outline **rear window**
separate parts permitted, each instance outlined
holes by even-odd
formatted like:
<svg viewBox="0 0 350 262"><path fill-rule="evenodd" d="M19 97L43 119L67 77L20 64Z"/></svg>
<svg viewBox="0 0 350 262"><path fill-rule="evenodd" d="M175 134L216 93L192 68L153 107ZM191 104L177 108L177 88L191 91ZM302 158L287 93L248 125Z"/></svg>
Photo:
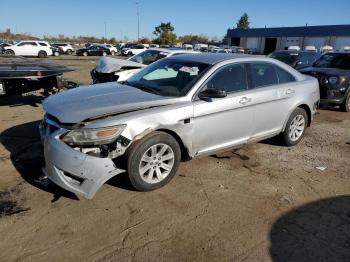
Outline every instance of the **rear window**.
<svg viewBox="0 0 350 262"><path fill-rule="evenodd" d="M48 46L46 43L40 42L39 41L39 45L42 46Z"/></svg>
<svg viewBox="0 0 350 262"><path fill-rule="evenodd" d="M314 63L314 67L325 68L335 68L347 70L350 70L350 54L334 53L329 53L324 55Z"/></svg>
<svg viewBox="0 0 350 262"><path fill-rule="evenodd" d="M168 53L155 50L147 50L131 58L130 61L131 61L148 65L167 56L168 54Z"/></svg>

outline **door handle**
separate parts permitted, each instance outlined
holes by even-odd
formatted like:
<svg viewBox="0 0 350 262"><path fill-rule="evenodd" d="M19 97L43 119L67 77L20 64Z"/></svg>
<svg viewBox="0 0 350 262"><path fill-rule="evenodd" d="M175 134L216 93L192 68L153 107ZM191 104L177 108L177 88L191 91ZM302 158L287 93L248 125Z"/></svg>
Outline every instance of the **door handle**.
<svg viewBox="0 0 350 262"><path fill-rule="evenodd" d="M286 89L286 94L289 95L296 93L294 92L296 91L292 89L288 89L287 91Z"/></svg>
<svg viewBox="0 0 350 262"><path fill-rule="evenodd" d="M253 100L251 98L243 97L242 98L239 102L239 103L244 105L245 104L250 102Z"/></svg>

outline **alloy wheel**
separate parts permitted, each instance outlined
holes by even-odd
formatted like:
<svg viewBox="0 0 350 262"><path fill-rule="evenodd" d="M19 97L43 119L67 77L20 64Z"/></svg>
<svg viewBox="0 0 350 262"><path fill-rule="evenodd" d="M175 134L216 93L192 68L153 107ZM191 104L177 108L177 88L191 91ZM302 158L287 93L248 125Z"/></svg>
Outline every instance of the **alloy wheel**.
<svg viewBox="0 0 350 262"><path fill-rule="evenodd" d="M303 115L299 114L293 118L293 119L289 127L289 138L294 142L300 139L302 136L305 129L305 119Z"/></svg>
<svg viewBox="0 0 350 262"><path fill-rule="evenodd" d="M173 168L175 161L175 155L172 149L169 145L161 143L162 144L157 144L153 145L146 150L141 159L139 166L139 173L143 181L151 184L158 183L165 179L169 175Z"/></svg>

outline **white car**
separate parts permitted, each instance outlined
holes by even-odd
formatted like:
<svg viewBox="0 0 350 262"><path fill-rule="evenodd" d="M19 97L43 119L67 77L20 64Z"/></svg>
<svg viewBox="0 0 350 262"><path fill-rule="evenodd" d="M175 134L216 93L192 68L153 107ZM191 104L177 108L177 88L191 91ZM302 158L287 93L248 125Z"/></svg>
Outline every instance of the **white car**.
<svg viewBox="0 0 350 262"><path fill-rule="evenodd" d="M290 46L289 45L288 50L299 51L302 49L298 46Z"/></svg>
<svg viewBox="0 0 350 262"><path fill-rule="evenodd" d="M122 50L122 54L124 55L131 56L139 54L144 51L148 49L143 45L139 44L141 45L130 46L132 47L127 48L123 48Z"/></svg>
<svg viewBox="0 0 350 262"><path fill-rule="evenodd" d="M37 56L42 58L43 57L51 56L53 53L52 54L52 49L49 43L44 41L34 41L30 40L28 41L22 41L14 45L9 46L4 48L5 49L5 53L10 55L25 56Z"/></svg>
<svg viewBox="0 0 350 262"><path fill-rule="evenodd" d="M350 46L344 46L341 51L344 52L350 52Z"/></svg>
<svg viewBox="0 0 350 262"><path fill-rule="evenodd" d="M320 49L320 53L322 54L334 52L334 50L332 46L324 45L326 46L321 47Z"/></svg>
<svg viewBox="0 0 350 262"><path fill-rule="evenodd" d="M116 47L110 44L103 44L105 45L101 45L109 49L111 53L112 56L113 54L113 56L118 53L118 51Z"/></svg>
<svg viewBox="0 0 350 262"><path fill-rule="evenodd" d="M90 72L94 84L99 83L116 81L121 82L126 81L127 79L140 71L148 65L163 58L177 55L186 54L200 53L200 52L184 50L185 49L172 49L152 48L147 50L146 50L137 55L131 57L126 60L122 59L118 59L109 57L101 57L96 67Z"/></svg>
<svg viewBox="0 0 350 262"><path fill-rule="evenodd" d="M59 47L63 52L69 55L71 55L74 51L74 49L71 44L65 43L56 43L52 45L58 47Z"/></svg>
<svg viewBox="0 0 350 262"><path fill-rule="evenodd" d="M313 52L317 52L317 48L315 46L311 45L312 46L305 46L305 50L304 48L305 51Z"/></svg>

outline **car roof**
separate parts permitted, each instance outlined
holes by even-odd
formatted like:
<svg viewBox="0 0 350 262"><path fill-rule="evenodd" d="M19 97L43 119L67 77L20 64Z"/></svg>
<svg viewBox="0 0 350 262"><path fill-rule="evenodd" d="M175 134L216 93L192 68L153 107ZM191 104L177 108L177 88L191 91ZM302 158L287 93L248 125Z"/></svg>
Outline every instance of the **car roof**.
<svg viewBox="0 0 350 262"><path fill-rule="evenodd" d="M190 54L197 53L199 52L190 51L192 50L187 50L179 48L150 48L147 50L154 50L162 52L165 52L170 54L181 53L186 53Z"/></svg>
<svg viewBox="0 0 350 262"><path fill-rule="evenodd" d="M343 52L339 51L340 52L329 52L324 54L335 54L346 55L350 55L350 52L348 52L344 51L346 52L342 51Z"/></svg>
<svg viewBox="0 0 350 262"><path fill-rule="evenodd" d="M178 59L184 61L195 62L208 64L212 65L228 60L236 59L249 58L262 58L263 56L254 55L238 54L218 53L199 53L195 54L191 53L193 54L180 55L169 58L170 59Z"/></svg>
<svg viewBox="0 0 350 262"><path fill-rule="evenodd" d="M308 51L304 50L279 50L277 51L272 52L275 53L301 53L306 54L304 53L313 54L319 54L319 52Z"/></svg>

